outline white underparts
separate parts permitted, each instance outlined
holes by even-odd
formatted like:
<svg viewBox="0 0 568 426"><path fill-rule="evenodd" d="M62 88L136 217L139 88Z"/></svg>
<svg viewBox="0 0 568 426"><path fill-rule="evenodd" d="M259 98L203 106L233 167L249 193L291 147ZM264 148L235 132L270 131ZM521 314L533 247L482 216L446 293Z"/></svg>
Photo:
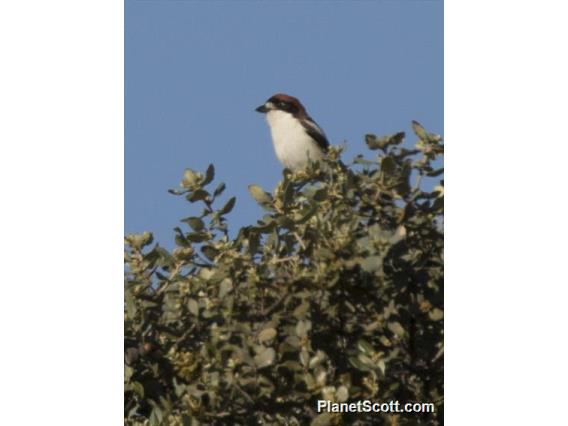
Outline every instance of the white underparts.
<svg viewBox="0 0 568 426"><path fill-rule="evenodd" d="M313 161L323 158L323 153L316 143L308 134L305 129L299 121L289 113L278 110L272 110L265 115L270 128L274 147L276 155L279 160L286 168L293 169L305 168L309 159Z"/></svg>

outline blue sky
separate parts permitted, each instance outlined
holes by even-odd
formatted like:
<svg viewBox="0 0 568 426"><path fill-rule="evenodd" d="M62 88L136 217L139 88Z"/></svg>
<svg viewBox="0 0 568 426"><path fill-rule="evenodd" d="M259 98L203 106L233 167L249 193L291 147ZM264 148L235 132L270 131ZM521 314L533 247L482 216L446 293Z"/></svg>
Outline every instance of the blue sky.
<svg viewBox="0 0 568 426"><path fill-rule="evenodd" d="M183 199L167 193L168 188L177 188L185 168L204 171L209 163L215 164L217 180L227 183L226 197L236 195L237 203L229 218L230 229L256 222L262 212L248 193L247 186L253 183L271 191L280 178L282 168L275 157L265 120L253 110L275 92L284 92L300 98L312 116L325 131L332 145L347 141L346 161L360 153L370 156L363 139L365 133L388 134L403 130L407 132L407 144L415 142L410 130L410 120L418 120L431 132L443 134L443 3L439 1L188 1L125 0L125 233L152 231L159 243L172 248L174 228L180 219L200 212Z"/></svg>

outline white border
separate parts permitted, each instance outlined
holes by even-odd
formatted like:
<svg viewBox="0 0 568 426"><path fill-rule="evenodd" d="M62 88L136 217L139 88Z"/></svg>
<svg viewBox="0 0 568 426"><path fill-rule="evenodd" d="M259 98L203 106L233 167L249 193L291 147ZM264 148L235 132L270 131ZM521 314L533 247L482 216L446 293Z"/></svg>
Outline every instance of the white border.
<svg viewBox="0 0 568 426"><path fill-rule="evenodd" d="M567 325L568 275L565 270L567 233L566 191L567 147L566 134L568 89L566 3L558 1L494 1L479 0L472 2L446 1L445 26L446 210L446 296L445 300L446 346L446 379L445 419L449 425L511 424L562 424L568 378L566 332Z"/></svg>
<svg viewBox="0 0 568 426"><path fill-rule="evenodd" d="M0 181L2 198L0 259L2 265L0 305L1 348L0 355L0 399L2 407L2 424L112 425L123 423L122 387L123 383L122 330L123 138L123 4L117 0L77 1L4 1L0 7L1 64L0 69Z"/></svg>

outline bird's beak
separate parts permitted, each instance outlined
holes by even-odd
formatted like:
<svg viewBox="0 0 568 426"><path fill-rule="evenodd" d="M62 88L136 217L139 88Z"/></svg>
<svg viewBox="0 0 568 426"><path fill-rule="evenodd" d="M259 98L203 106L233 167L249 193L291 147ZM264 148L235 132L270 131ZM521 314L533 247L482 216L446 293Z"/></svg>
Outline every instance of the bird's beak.
<svg viewBox="0 0 568 426"><path fill-rule="evenodd" d="M269 108L266 107L266 104L263 104L254 110L260 113L265 113L269 111Z"/></svg>

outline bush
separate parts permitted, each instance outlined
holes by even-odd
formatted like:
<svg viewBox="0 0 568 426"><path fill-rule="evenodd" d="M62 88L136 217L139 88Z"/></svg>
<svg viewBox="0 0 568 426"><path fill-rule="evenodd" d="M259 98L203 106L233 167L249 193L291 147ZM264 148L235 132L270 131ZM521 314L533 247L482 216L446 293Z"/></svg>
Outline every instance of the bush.
<svg viewBox="0 0 568 426"><path fill-rule="evenodd" d="M404 132L381 138L367 134L366 145L380 154L369 161L358 155L348 168L337 159L340 149L332 148L328 159L295 173L286 170L272 195L254 184L249 187L252 196L267 212L255 225L243 227L231 239L225 217L235 206L235 197L220 205L217 200L226 187L221 183L213 191L214 169L211 165L204 174L186 169L180 189L171 192L203 207L201 215L183 219L183 228L175 227L176 248L172 252L152 243L151 233L126 236L125 323L125 424L233 425L442 424L443 410L443 183L425 191L424 178L441 176L444 169L434 169L443 151L442 139L412 122L418 141L413 149L403 148ZM361 400L435 403L435 413L317 413L318 399L340 402Z"/></svg>

